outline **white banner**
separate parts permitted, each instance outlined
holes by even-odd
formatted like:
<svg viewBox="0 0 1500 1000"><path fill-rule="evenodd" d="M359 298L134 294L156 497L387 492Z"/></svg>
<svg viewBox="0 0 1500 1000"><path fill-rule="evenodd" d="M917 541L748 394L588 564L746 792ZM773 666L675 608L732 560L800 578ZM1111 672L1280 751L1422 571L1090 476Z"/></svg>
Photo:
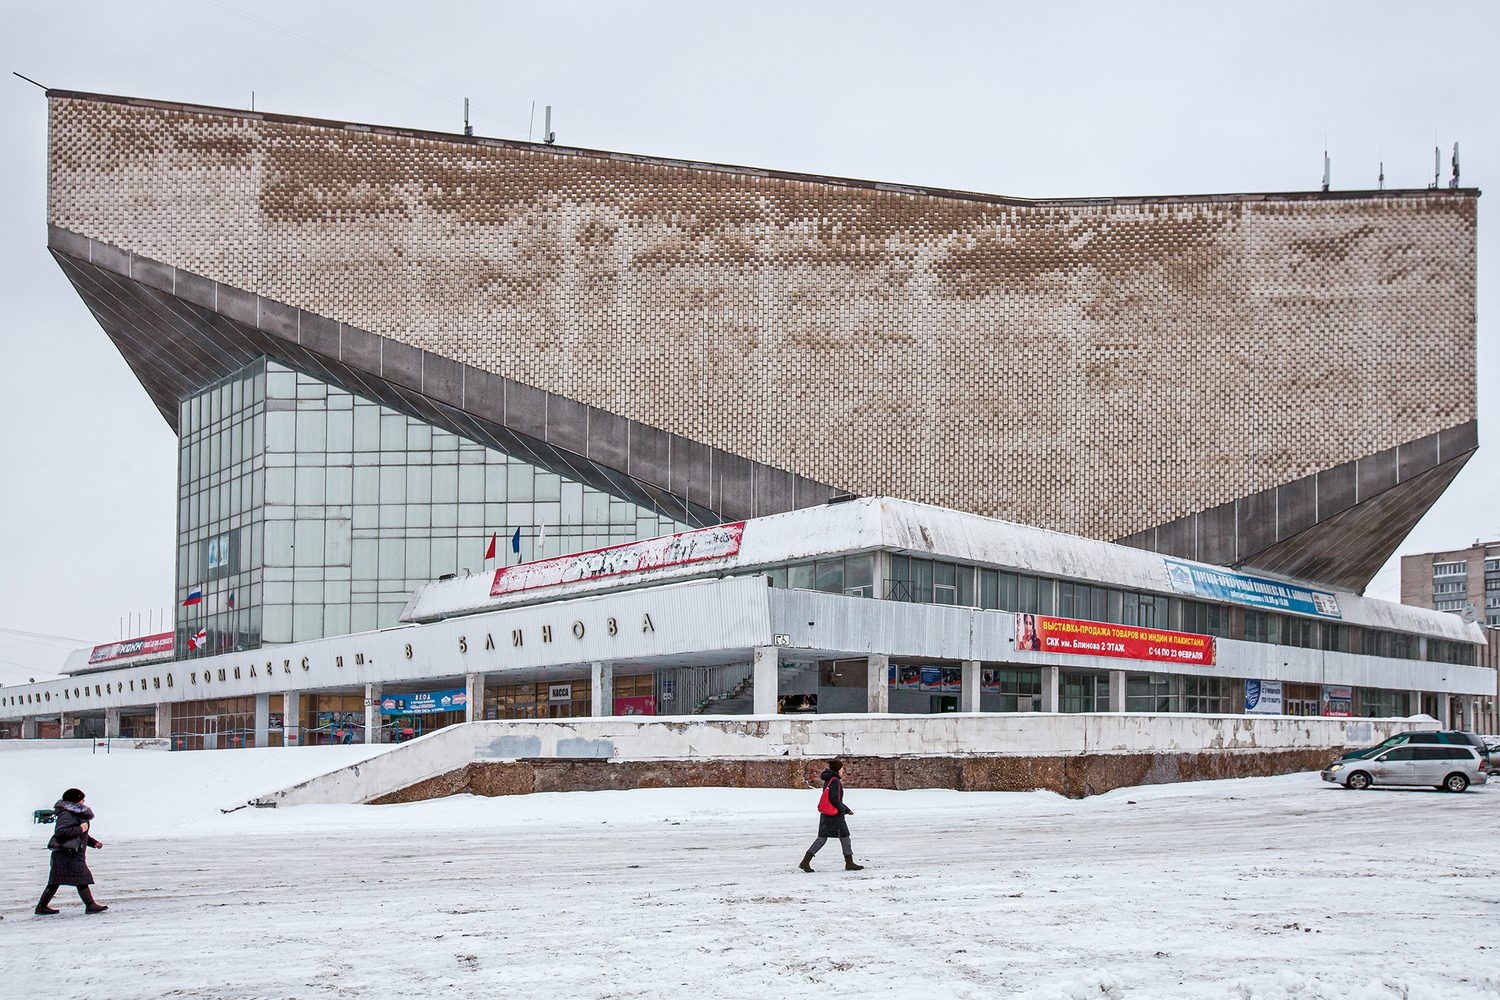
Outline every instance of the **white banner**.
<svg viewBox="0 0 1500 1000"><path fill-rule="evenodd" d="M490 593L492 597L538 588L731 556L738 553L745 522L736 522L587 552L501 568L496 572Z"/></svg>
<svg viewBox="0 0 1500 1000"><path fill-rule="evenodd" d="M1283 691L1282 682L1278 680L1258 680L1250 679L1245 681L1245 714L1255 714L1284 715Z"/></svg>

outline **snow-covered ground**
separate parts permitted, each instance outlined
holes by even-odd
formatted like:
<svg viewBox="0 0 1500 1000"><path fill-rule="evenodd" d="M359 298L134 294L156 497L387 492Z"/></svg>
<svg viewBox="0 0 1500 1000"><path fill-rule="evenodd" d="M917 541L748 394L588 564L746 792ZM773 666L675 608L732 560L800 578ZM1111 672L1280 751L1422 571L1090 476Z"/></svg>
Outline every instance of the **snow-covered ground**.
<svg viewBox="0 0 1500 1000"><path fill-rule="evenodd" d="M220 808L360 756L362 747L176 754L21 750L0 755L0 869L8 873L0 907L0 997L32 997L668 997L1255 998L1500 998L1499 784L1456 796L1425 790L1340 791L1310 775L1135 788L1076 802L1045 793L848 790L856 857L870 867L847 874L832 843L806 875L794 867L816 829L815 792L716 789L554 794L492 799L465 797L390 807L318 806L220 813ZM89 856L108 913L87 918L66 888L59 917L29 915L47 868L46 829L28 825L31 808L49 805L68 784L83 786L99 815L94 832L108 847Z"/></svg>

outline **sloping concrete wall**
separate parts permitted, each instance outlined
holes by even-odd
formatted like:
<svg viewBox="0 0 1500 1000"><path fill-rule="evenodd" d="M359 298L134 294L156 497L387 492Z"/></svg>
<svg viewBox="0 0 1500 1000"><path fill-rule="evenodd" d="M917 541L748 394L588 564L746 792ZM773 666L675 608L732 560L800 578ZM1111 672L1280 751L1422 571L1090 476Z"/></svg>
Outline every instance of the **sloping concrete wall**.
<svg viewBox="0 0 1500 1000"><path fill-rule="evenodd" d="M657 720L606 718L562 722L490 721L448 727L378 757L284 789L255 803L262 806L314 803L365 803L389 797L418 783L438 781L457 791L467 790L469 765L540 761L610 763L661 762L668 770L710 762L775 761L796 758L1049 758L1137 756L1142 774L1160 770L1160 755L1269 754L1279 760L1289 753L1304 766L1337 747L1369 745L1396 733L1431 725L1431 721L1189 715L985 713L906 716L713 717ZM1213 767L1195 766L1200 773L1213 774Z"/></svg>

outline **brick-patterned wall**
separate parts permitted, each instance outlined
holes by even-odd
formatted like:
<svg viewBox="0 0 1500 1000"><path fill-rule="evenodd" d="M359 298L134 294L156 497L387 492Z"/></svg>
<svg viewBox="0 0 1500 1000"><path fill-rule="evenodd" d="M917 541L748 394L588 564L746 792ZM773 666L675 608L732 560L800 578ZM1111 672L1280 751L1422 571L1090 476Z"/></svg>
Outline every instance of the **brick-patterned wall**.
<svg viewBox="0 0 1500 1000"><path fill-rule="evenodd" d="M563 150L54 95L50 102L49 221L63 228L863 495L880 492L1097 537L1115 538L1462 423L1475 417L1475 193L1405 192L1376 197L1171 199L1044 203L888 189Z"/></svg>

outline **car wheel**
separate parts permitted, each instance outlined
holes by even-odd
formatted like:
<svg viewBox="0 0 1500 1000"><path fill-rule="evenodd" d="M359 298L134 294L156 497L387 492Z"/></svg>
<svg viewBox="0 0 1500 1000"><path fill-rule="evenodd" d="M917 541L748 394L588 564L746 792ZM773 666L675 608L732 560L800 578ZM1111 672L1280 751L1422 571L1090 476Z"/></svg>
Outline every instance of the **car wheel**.
<svg viewBox="0 0 1500 1000"><path fill-rule="evenodd" d="M1453 773L1446 777L1443 787L1448 791L1456 793L1465 792L1469 785L1469 780L1466 775L1459 773Z"/></svg>
<svg viewBox="0 0 1500 1000"><path fill-rule="evenodd" d="M1346 787L1353 790L1364 790L1370 787L1371 780L1368 774L1362 771L1356 771L1349 775L1346 783Z"/></svg>

